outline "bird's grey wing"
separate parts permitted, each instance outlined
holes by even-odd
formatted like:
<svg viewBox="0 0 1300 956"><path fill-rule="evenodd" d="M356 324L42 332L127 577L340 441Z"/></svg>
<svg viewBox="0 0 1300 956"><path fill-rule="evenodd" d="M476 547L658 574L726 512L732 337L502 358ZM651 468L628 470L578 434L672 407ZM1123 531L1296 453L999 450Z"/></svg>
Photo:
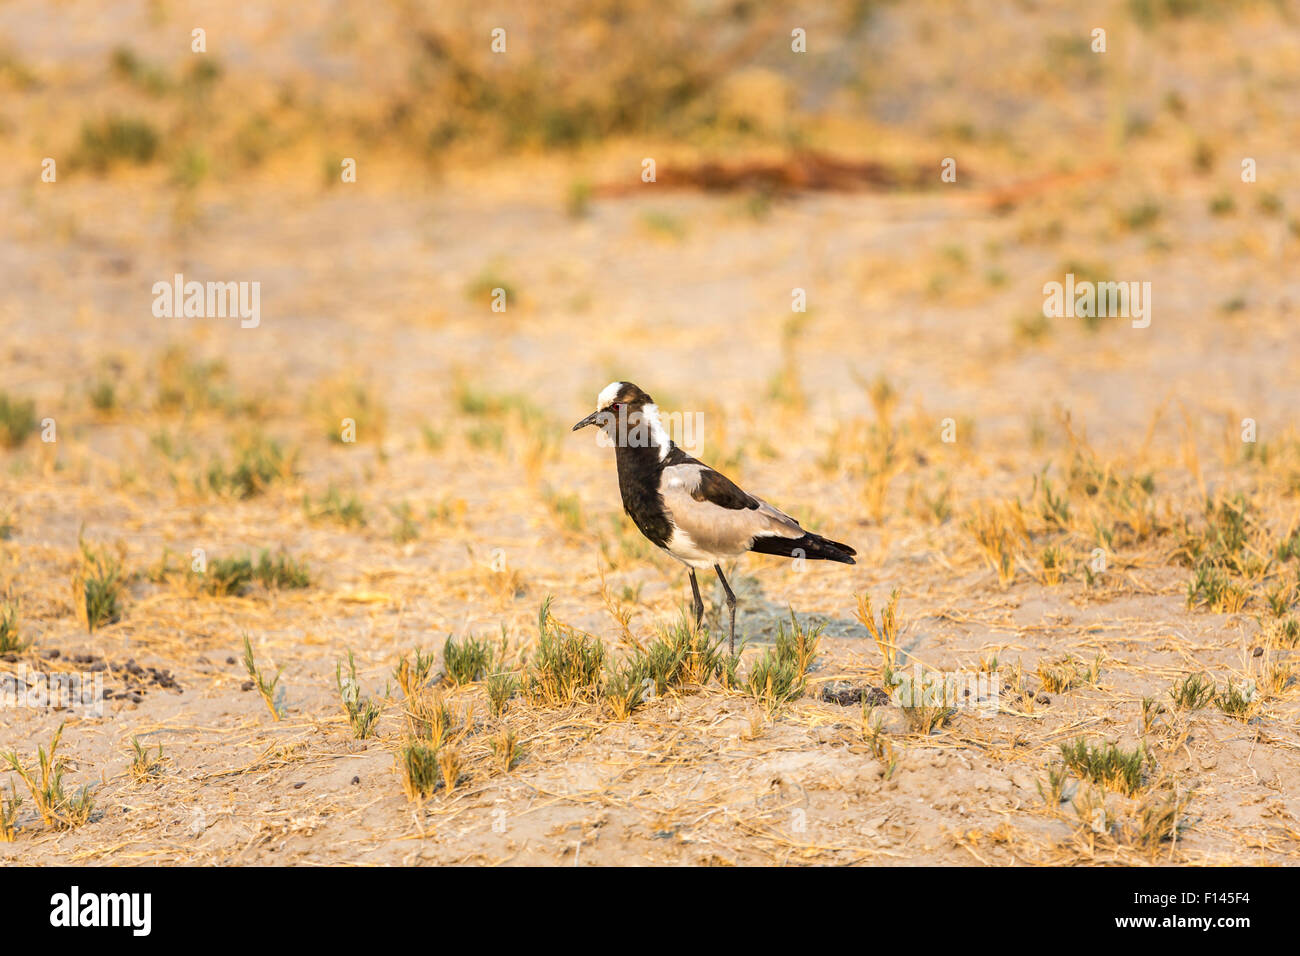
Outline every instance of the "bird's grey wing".
<svg viewBox="0 0 1300 956"><path fill-rule="evenodd" d="M786 536L797 537L805 533L796 520L763 500L748 494L728 478L710 467L701 464L698 485L691 493L697 501L707 501L728 508L757 510L761 514L777 524L770 531Z"/></svg>
<svg viewBox="0 0 1300 956"><path fill-rule="evenodd" d="M674 524L699 548L718 554L738 554L748 550L754 538L763 535L797 538L805 533L794 519L741 489L726 477L705 465L692 460L664 468L661 482L661 495Z"/></svg>

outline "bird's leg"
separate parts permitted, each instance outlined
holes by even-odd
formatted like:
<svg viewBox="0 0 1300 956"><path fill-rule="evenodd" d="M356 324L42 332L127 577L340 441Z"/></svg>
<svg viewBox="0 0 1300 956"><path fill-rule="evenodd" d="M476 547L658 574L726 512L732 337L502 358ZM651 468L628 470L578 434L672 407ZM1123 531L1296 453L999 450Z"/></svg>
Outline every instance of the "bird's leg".
<svg viewBox="0 0 1300 956"><path fill-rule="evenodd" d="M699 631L704 611L704 604L700 592L696 575L695 569L691 568L689 571L689 576L693 594L693 602L692 606L695 616L695 628L697 632Z"/></svg>
<svg viewBox="0 0 1300 956"><path fill-rule="evenodd" d="M736 598L725 577L719 564L715 564L714 569L724 589L730 618L729 643L729 653L734 656L735 649L734 645L735 631Z"/></svg>

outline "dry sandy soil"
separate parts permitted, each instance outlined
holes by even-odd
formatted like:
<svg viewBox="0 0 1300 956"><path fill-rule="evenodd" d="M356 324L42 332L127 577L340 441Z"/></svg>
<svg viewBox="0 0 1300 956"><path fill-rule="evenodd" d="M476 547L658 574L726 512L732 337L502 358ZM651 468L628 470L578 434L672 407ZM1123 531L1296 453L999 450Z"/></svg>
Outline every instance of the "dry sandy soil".
<svg viewBox="0 0 1300 956"><path fill-rule="evenodd" d="M533 148L425 165L390 144L368 160L365 128L306 130L245 170L214 139L206 178L186 179L184 163L76 163L80 122L113 102L159 117L183 94L140 92L109 61L124 42L171 77L185 69L190 22L205 24L226 70L207 95L215 129L288 74L301 92L316 79L347 107L406 77L385 58L387 25L341 3L337 17L370 24L346 35L315 15L245 23L218 6L126 5L111 19L73 3L52 23L38 3L0 6L1 100L0 392L56 427L0 444L0 600L14 611L19 649L0 657L0 674L104 668L103 716L45 707L0 707L0 746L30 768L61 724L66 790L93 785L90 820L72 828L44 822L28 797L0 860L52 864L884 864L1295 863L1300 856L1300 693L1296 624L1300 465L1297 303L1300 299L1300 14L1294 4L1244 5L1237 16L1167 16L1165 3L1112 5L1107 53L1087 48L1093 23L1050 4L1005 4L978 18L926 3L882 5L859 37L818 62L816 92L777 67L743 77L789 105L746 118L747 128L808 113L807 144L832 154L934 170L932 188L778 193L657 188L638 179L646 155L668 170L787 156L769 140L626 134L562 151ZM457 784L413 801L402 784L411 723L393 671L415 648L441 656L447 635L507 642L494 670L535 668L539 607L626 658L678 619L690 595L682 567L644 546L620 510L611 451L570 430L609 380L635 380L667 410L701 415L702 457L814 529L858 548L856 567L748 557L731 574L741 601L739 686L674 687L619 721L603 698L558 706L521 694L493 717L483 681L439 688L456 717ZM878 612L898 589L899 669L965 673L999 664L997 713L964 708L925 734L897 702L838 704L828 692L886 687L882 654L855 612L864 593ZM1067 274L1152 283L1152 321L1041 319L1042 286ZM155 318L151 287L181 271L190 279L261 282L261 325L220 318ZM745 686L788 614L825 631L801 696L769 710ZM211 561L269 549L307 565L307 588L248 586L224 596L186 569L196 548ZM83 543L123 569L119 618L88 631ZM335 664L353 652L362 690L383 709L372 737L356 740L335 686ZM1139 752L1135 784L1063 765L1062 745ZM274 440L289 458L244 489L227 481L250 434ZM281 670L283 716L274 720L241 663L245 635L265 672ZM1180 707L1170 689L1203 673L1215 697ZM358 182L325 184L322 165L357 156ZM153 773L132 775L132 739L164 753ZM505 771L490 741L514 731L522 756ZM709 587L707 624L718 635L720 588ZM42 157L60 157L57 183L40 182ZM938 182L945 156L958 158L958 183ZM854 120L838 97L842 86L861 98ZM356 420L357 442L336 441L344 418ZM791 289L807 290L807 313L791 313ZM1242 182L1241 158L1257 160L1258 182ZM507 290L506 312L491 311L492 288Z"/></svg>

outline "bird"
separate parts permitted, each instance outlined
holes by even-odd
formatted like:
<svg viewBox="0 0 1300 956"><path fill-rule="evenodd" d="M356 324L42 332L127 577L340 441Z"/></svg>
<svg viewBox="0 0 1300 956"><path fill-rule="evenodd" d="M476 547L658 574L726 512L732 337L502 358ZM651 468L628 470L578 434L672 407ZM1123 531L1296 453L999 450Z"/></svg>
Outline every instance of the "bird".
<svg viewBox="0 0 1300 956"><path fill-rule="evenodd" d="M696 572L712 567L721 583L729 612L729 651L734 657L736 599L720 564L747 552L854 564L854 548L803 529L794 518L744 490L720 472L684 452L668 435L657 407L650 395L631 382L615 381L599 392L596 411L573 425L574 432L593 425L600 427L613 443L623 509L644 537L688 568L697 632L704 612Z"/></svg>

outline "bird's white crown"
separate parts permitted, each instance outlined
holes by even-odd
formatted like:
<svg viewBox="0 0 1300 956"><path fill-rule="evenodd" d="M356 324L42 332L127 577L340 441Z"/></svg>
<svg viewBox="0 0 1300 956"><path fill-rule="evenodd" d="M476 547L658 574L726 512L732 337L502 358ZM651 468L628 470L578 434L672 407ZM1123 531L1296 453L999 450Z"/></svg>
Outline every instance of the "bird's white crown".
<svg viewBox="0 0 1300 956"><path fill-rule="evenodd" d="M602 410L612 403L626 383L619 381L615 381L606 386L599 394L597 401L597 410Z"/></svg>

